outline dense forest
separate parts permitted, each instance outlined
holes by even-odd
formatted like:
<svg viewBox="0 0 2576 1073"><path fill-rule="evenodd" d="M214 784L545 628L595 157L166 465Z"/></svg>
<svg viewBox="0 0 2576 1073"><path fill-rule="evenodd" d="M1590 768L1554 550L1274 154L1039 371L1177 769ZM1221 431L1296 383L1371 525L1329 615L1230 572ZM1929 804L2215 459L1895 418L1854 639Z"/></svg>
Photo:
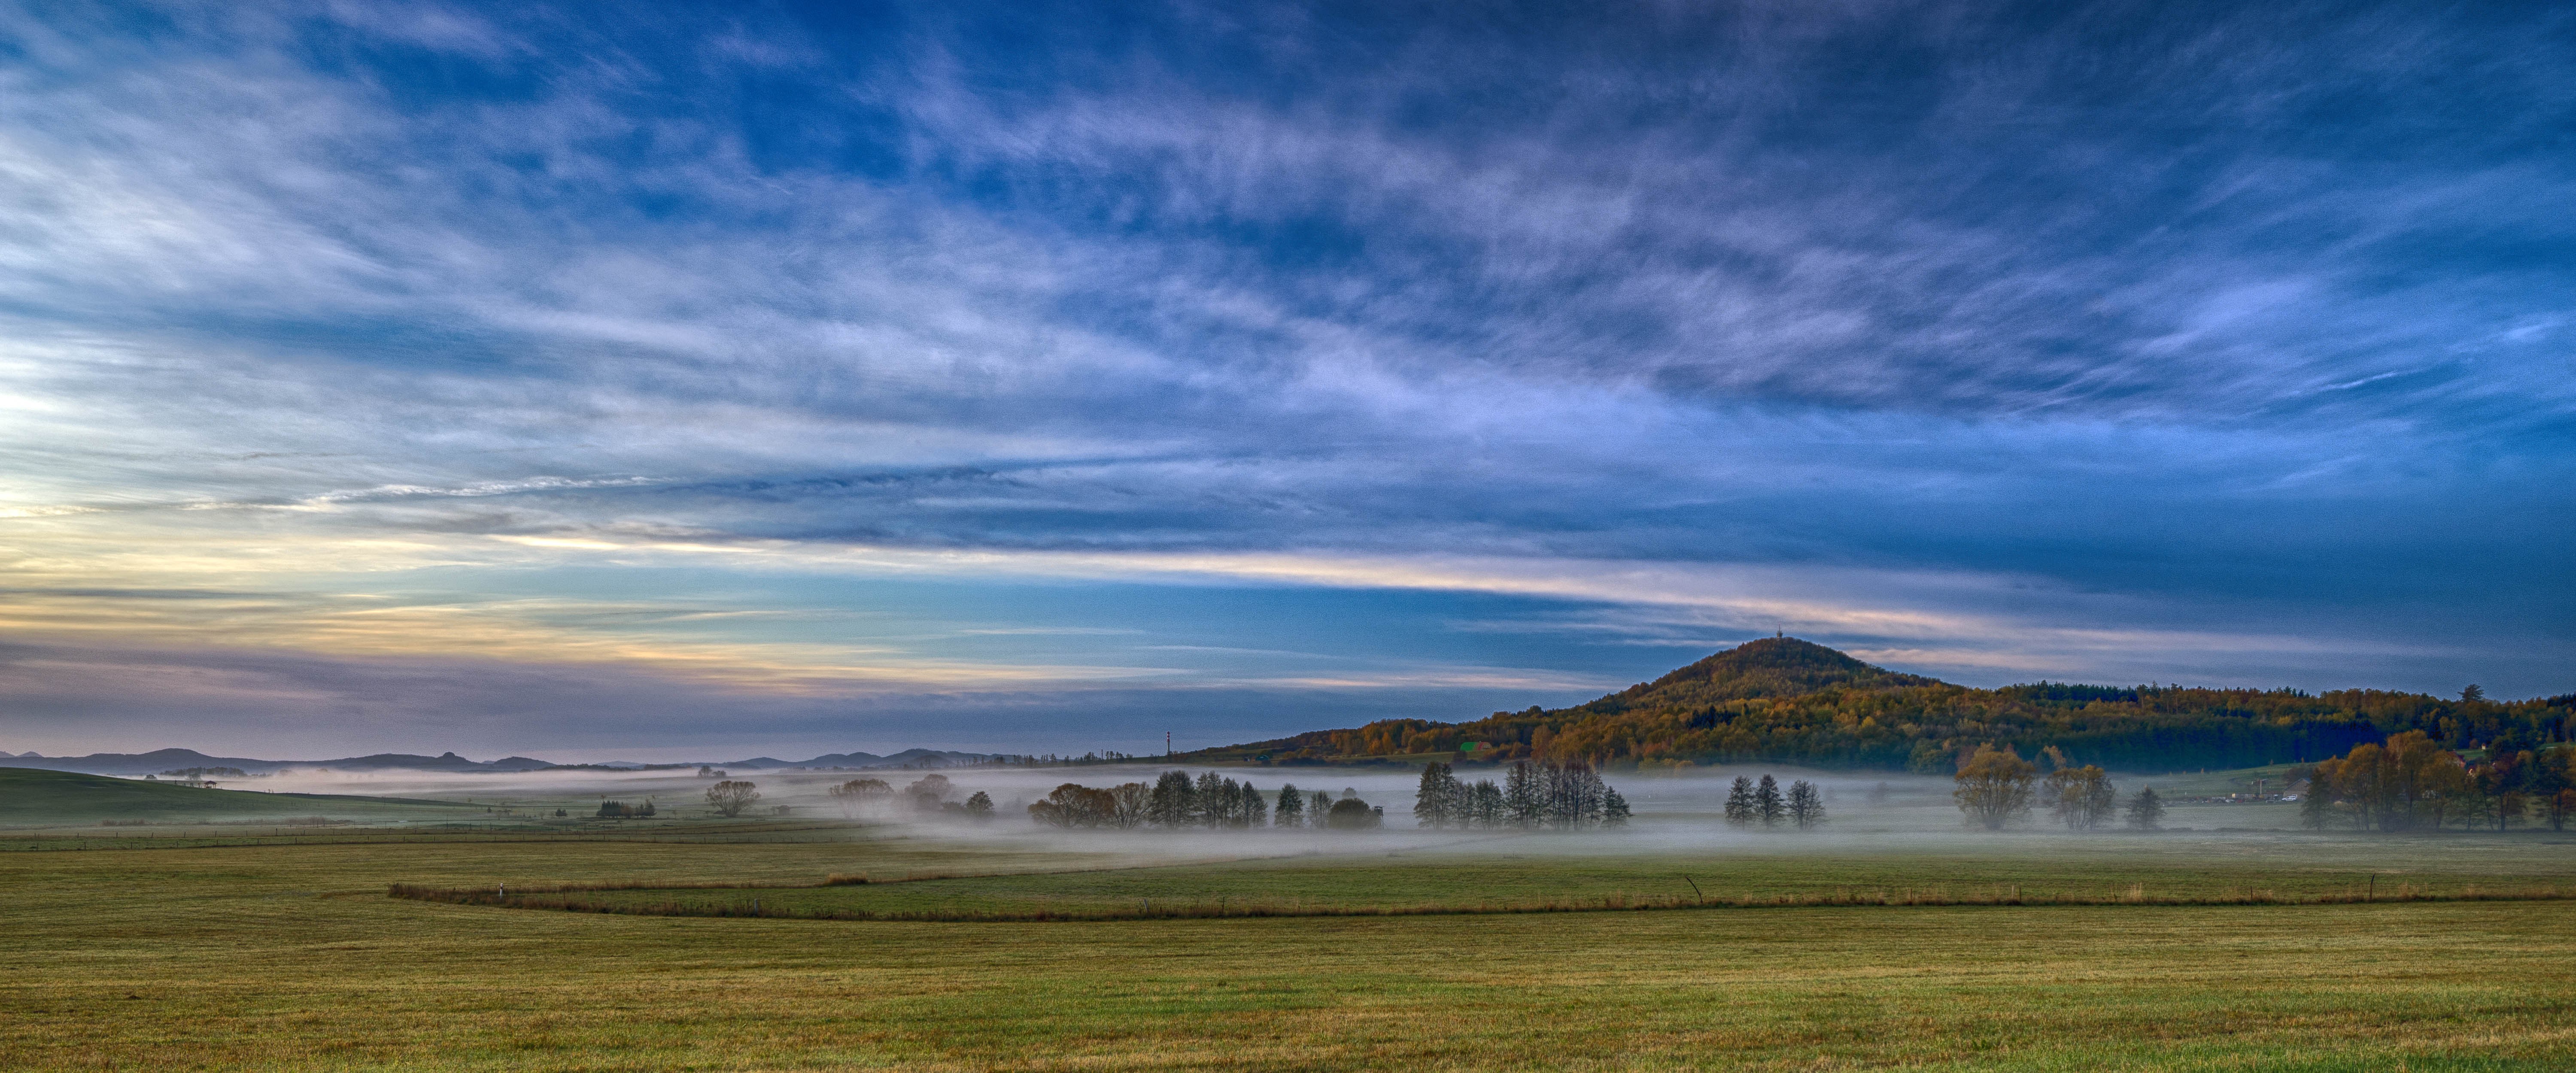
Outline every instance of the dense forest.
<svg viewBox="0 0 2576 1073"><path fill-rule="evenodd" d="M2156 686L2118 687L2038 683L1979 690L1876 667L1829 648L1797 639L1774 637L1723 651L1659 678L1572 708L1503 712L1465 723L1391 720L1188 754L1198 762L1349 763L1374 759L1475 764L1530 759L1581 760L1603 767L1668 767L1756 761L1947 774L1983 744L2032 752L2052 746L2076 763L2132 770L2228 768L2321 760L2413 730L2451 749L2526 749L2568 740L2576 695L2510 702L2487 700L2474 685L2455 698L2364 689L2324 692Z"/></svg>

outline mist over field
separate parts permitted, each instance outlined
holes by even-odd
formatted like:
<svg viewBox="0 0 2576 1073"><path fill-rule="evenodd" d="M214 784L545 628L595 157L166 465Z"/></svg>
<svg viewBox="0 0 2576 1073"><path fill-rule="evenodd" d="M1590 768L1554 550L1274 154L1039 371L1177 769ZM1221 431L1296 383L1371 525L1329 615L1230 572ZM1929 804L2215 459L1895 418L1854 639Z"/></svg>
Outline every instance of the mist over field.
<svg viewBox="0 0 2576 1073"><path fill-rule="evenodd" d="M1607 780L1627 798L1635 813L1626 827L1578 832L1418 828L1412 813L1420 774L1379 768L1278 768L1135 764L1052 768L1002 767L919 770L749 770L728 772L727 778L757 784L761 797L749 814L759 817L782 805L796 821L848 821L910 837L1208 859L1225 856L1482 846L1510 839L1511 852L1553 854L1672 852L1900 851L2018 844L2055 830L2044 813L2001 834L1967 829L1952 799L1952 779L1891 773L1818 771L1778 765L1723 766L1675 774L1612 773ZM1350 793L1385 810L1384 827L1362 831L1264 827L1250 829L1054 828L1032 821L1025 808L1067 782L1104 789L1132 781L1147 784L1175 769L1193 776L1210 772L1254 786L1269 803L1284 784L1340 798ZM717 780L689 769L650 771L569 770L479 774L395 770L346 772L305 768L223 783L228 788L254 791L436 798L546 813L559 806L581 818L583 801L655 802L662 821L709 817L703 791ZM1823 793L1829 819L1814 829L1737 829L1723 823L1723 806L1732 779L1773 775L1784 789L1794 780L1812 781ZM979 791L991 794L997 810L986 822L915 811L905 787L932 773L949 780L952 803ZM2296 819L2290 809L2274 806L2213 806L2173 817L2167 827L2288 829ZM872 805L847 809L827 791L855 779L883 779L895 792ZM1501 769L1459 769L1461 780L1502 779ZM2144 776L2115 776L2125 792L2150 783Z"/></svg>

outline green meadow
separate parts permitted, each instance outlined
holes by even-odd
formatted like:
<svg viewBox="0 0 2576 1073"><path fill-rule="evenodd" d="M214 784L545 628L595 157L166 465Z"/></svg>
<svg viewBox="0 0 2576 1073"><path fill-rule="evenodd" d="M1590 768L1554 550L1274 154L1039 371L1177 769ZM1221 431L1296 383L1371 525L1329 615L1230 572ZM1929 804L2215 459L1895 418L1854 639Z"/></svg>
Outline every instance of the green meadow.
<svg viewBox="0 0 2576 1073"><path fill-rule="evenodd" d="M1155 855L1134 838L960 838L921 828L823 822L701 822L430 830L409 824L266 830L248 839L54 839L63 827L0 840L0 1069L927 1070L1327 1069L2560 1070L2576 1066L2576 901L2429 901L2307 905L1875 906L965 923L640 915L389 898L388 887L600 887L589 898L760 900L770 908L1011 908L1261 898L1369 907L1700 897L1715 901L1851 888L2152 891L2576 888L2576 838L2539 831L2389 838L2281 833L2077 837L2032 832L1953 845L1759 838L1729 849L1661 848L1651 828L1631 838L1535 836L1405 841L1392 832L1316 840L1257 833Z"/></svg>

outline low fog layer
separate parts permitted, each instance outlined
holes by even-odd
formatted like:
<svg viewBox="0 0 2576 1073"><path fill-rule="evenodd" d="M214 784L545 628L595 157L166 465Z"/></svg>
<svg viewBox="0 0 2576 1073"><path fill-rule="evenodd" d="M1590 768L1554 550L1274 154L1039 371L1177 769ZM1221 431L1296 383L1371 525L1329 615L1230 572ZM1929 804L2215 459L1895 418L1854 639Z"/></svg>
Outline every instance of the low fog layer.
<svg viewBox="0 0 2576 1073"><path fill-rule="evenodd" d="M1715 767L1680 774L1615 772L1606 776L1634 810L1625 827L1587 830L1578 837L1526 837L1516 829L1421 829L1412 814L1420 771L1382 769L1219 767L1136 764L1049 768L1009 767L896 770L641 771L563 770L506 774L304 770L224 782L231 789L457 800L509 809L514 816L592 816L599 803L654 804L657 821L704 819L712 815L704 794L721 779L753 783L760 794L745 816L802 820L855 821L895 835L1026 849L1093 851L1203 859L1317 852L1369 852L1449 846L1471 849L1510 839L1513 852L1599 853L1669 852L1913 851L2019 842L2056 830L2042 811L2002 834L1967 829L1951 797L1951 779L1890 773L1814 771L1780 766ZM1126 782L1147 784L1172 770L1216 774L1252 785L1269 804L1288 783L1302 795L1354 796L1384 810L1384 827L1365 831L1301 829L1062 829L1036 823L1027 808L1066 782L1105 790ZM1722 809L1732 779L1773 774L1783 790L1799 779L1816 784L1827 818L1816 828L1739 829L1725 824ZM2165 822L2172 828L2209 832L2218 826L2277 829L2293 825L2287 806L2182 807ZM982 821L920 808L907 789L932 774L948 782L934 803L960 804L977 792L988 795L994 810ZM864 805L833 796L831 788L859 779L882 779L891 792ZM1503 781L1503 769L1461 768L1460 779ZM2147 783L2138 777L2119 777L2123 797Z"/></svg>

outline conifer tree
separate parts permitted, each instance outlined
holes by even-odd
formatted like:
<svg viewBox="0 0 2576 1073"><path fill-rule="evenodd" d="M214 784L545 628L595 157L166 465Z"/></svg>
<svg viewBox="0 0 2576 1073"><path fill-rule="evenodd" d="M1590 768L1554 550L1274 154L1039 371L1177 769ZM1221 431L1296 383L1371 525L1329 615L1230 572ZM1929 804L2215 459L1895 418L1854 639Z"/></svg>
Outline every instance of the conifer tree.
<svg viewBox="0 0 2576 1073"><path fill-rule="evenodd" d="M2157 830L2166 808L2161 799L2150 786L2142 788L2131 800L2126 809L2127 826L2137 830Z"/></svg>
<svg viewBox="0 0 2576 1073"><path fill-rule="evenodd" d="M1725 805L1725 819L1729 825L1741 828L1752 824L1756 818L1753 783L1748 777L1738 776L1733 781Z"/></svg>
<svg viewBox="0 0 2576 1073"><path fill-rule="evenodd" d="M1284 784L1276 799L1273 823L1279 827L1299 827L1304 825L1304 798L1293 784Z"/></svg>
<svg viewBox="0 0 2576 1073"><path fill-rule="evenodd" d="M1602 821L1605 826L1617 827L1624 826L1630 818L1630 807L1623 797L1613 788L1604 787Z"/></svg>
<svg viewBox="0 0 2576 1073"><path fill-rule="evenodd" d="M1766 773L1760 780L1754 792L1753 804L1755 815L1761 825L1768 828L1777 826L1786 816L1785 801L1774 776Z"/></svg>

